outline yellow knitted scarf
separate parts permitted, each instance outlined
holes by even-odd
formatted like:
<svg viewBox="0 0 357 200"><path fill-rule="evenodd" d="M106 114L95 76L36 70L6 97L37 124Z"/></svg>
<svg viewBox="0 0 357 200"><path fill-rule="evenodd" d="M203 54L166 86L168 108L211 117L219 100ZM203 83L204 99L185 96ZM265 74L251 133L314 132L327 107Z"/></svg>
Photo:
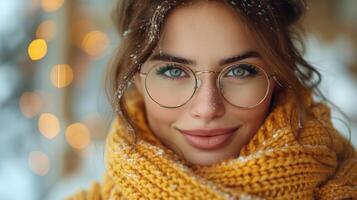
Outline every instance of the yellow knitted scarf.
<svg viewBox="0 0 357 200"><path fill-rule="evenodd" d="M228 199L357 199L357 162L355 149L333 128L330 119L330 111L323 103L314 103L310 95L306 95L305 104L309 112L297 140L295 134L295 129L292 120L296 114L296 106L289 92L285 92L278 99L272 111L251 141L242 148L239 157L223 161L217 164L209 166L197 166L188 164L160 142L150 130L146 121L143 102L137 95L131 95L128 105L130 116L138 125L138 129L134 133L130 131L120 118L114 121L111 131L107 138L106 159L107 171L103 184L94 183L89 191L82 191L71 199L203 199L207 200ZM134 134L138 137L134 141Z"/></svg>

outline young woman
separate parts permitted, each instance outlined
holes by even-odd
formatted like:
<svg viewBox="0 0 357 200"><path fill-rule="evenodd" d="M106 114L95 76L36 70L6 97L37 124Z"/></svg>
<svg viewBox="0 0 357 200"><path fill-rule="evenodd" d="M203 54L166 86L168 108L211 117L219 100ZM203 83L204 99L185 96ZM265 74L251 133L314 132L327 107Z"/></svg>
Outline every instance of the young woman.
<svg viewBox="0 0 357 200"><path fill-rule="evenodd" d="M355 150L332 126L329 109L324 102L317 102L312 99L312 93L318 94L319 73L304 60L297 47L299 40L294 29L305 8L305 2L296 0L275 1L271 0L198 0L194 1L176 0L157 0L153 1L139 0L121 0L115 13L119 33L123 35L120 48L110 73L112 92L115 97L113 103L118 113L106 143L106 175L102 184L94 183L90 189L77 194L73 199L288 199L357 199L357 163Z"/></svg>

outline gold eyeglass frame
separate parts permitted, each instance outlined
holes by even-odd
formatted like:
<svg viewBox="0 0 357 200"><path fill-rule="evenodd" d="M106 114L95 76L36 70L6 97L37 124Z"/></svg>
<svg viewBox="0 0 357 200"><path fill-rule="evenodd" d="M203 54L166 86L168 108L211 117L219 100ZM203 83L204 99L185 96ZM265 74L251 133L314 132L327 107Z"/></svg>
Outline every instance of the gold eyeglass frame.
<svg viewBox="0 0 357 200"><path fill-rule="evenodd" d="M221 95L225 100L227 102L231 105L242 109L251 109L256 107L262 103L267 97L269 93L271 85L270 79L271 80L272 79L278 83L278 85L282 86L280 82L277 79L275 73L271 74L269 74L261 67L257 65L246 62L240 62L235 64L224 67L222 70L218 71L205 70L199 71L195 71L190 68L183 65L179 66L182 67L193 73L195 81L194 89L191 96L183 103L179 105L175 106L167 106L163 105L153 98L150 94L148 90L146 80L147 82L147 76L154 68L154 67L150 69L147 73L141 71L141 68L139 72L139 73L141 77L145 78L145 89L150 98L161 107L166 108L173 109L178 108L188 103L192 98L195 94L196 92L199 88L202 80L197 77L197 75L206 73L215 74L219 74L217 78L216 79L216 86L219 90ZM230 102L222 93L222 88L220 85L220 81L221 77L227 69L228 69L235 66L237 64L247 64L258 68L262 71L268 82L268 86L265 94L263 98L259 102L252 106L248 107L246 107L238 106Z"/></svg>

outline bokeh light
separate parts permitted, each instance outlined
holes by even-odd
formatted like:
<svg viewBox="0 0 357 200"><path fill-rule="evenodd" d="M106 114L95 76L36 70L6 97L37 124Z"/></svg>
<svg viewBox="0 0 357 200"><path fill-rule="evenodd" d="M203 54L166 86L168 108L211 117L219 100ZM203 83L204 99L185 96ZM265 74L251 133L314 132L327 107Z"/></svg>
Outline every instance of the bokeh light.
<svg viewBox="0 0 357 200"><path fill-rule="evenodd" d="M57 28L55 22L51 20L45 20L47 21L43 21L38 27L36 33L36 37L39 38L43 39L47 41L49 41L53 39L55 37Z"/></svg>
<svg viewBox="0 0 357 200"><path fill-rule="evenodd" d="M83 149L87 147L90 143L91 141L89 129L83 124L79 123L74 123L67 127L65 135L67 140L68 144L74 148L79 149Z"/></svg>
<svg viewBox="0 0 357 200"><path fill-rule="evenodd" d="M20 109L22 113L25 117L32 118L38 114L39 114L42 109L44 103L41 97L38 93L34 92L24 92L21 96L19 101Z"/></svg>
<svg viewBox="0 0 357 200"><path fill-rule="evenodd" d="M47 45L45 40L43 39L34 39L30 44L28 48L28 53L29 57L33 60L39 60L43 58L47 53Z"/></svg>
<svg viewBox="0 0 357 200"><path fill-rule="evenodd" d="M58 119L55 115L48 113L43 113L45 114L41 114L41 115L38 122L38 127L41 134L45 137L49 139L52 139L57 136L60 131L60 124Z"/></svg>
<svg viewBox="0 0 357 200"><path fill-rule="evenodd" d="M41 3L41 5L44 11L48 12L52 12L57 10L62 7L63 3L64 5L64 0L42 0Z"/></svg>
<svg viewBox="0 0 357 200"><path fill-rule="evenodd" d="M74 76L72 68L69 65L65 64L58 64L53 67L50 74L50 78L53 85L58 88L62 88L66 87L72 83Z"/></svg>
<svg viewBox="0 0 357 200"><path fill-rule="evenodd" d="M28 162L30 169L36 174L40 176L44 176L45 175L49 172L50 166L50 162L48 156L44 153L40 151L31 151L29 155Z"/></svg>
<svg viewBox="0 0 357 200"><path fill-rule="evenodd" d="M107 49L109 42L108 36L104 33L100 31L92 31L88 33L87 33L84 38L82 42L82 47L85 52L89 55L95 57L97 57L103 54L106 49Z"/></svg>

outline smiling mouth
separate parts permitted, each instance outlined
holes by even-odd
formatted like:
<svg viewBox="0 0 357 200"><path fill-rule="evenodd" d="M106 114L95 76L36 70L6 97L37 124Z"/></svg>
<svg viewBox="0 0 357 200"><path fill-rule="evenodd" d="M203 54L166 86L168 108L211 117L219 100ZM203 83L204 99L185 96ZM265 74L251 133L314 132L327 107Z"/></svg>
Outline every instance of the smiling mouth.
<svg viewBox="0 0 357 200"><path fill-rule="evenodd" d="M221 147L228 142L229 142L231 138L239 127L233 127L235 128L231 128L209 129L205 129L185 130L177 129L184 137L187 142L191 145L197 148L207 150L211 150L216 149Z"/></svg>

